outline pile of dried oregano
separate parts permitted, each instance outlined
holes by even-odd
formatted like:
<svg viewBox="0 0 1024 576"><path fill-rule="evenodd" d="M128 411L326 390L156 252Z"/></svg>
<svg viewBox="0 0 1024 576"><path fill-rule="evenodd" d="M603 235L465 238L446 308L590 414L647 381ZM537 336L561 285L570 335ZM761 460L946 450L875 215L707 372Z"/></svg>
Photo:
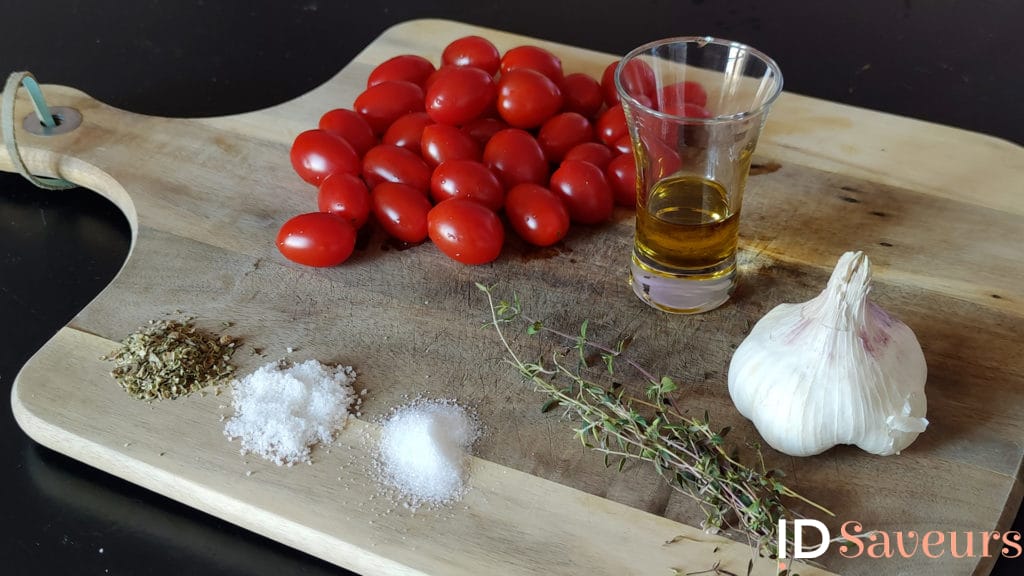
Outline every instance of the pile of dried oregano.
<svg viewBox="0 0 1024 576"><path fill-rule="evenodd" d="M229 382L235 369L230 360L236 348L236 339L227 335L221 336L199 329L191 321L163 320L151 320L148 324L124 339L120 348L101 359L115 362L111 374L130 395L140 400L171 399L198 391L209 386Z"/></svg>

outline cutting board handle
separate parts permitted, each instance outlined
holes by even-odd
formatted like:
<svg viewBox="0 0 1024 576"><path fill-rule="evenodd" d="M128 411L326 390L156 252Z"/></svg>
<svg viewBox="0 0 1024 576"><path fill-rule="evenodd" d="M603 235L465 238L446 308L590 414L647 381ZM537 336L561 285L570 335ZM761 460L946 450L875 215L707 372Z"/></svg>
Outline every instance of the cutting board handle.
<svg viewBox="0 0 1024 576"><path fill-rule="evenodd" d="M50 136L67 133L77 128L81 123L81 114L73 108L63 107L56 108L51 111L37 82L29 71L12 72L5 83L0 110L0 126L7 155L17 172L38 187L50 190L58 190L72 188L76 185L64 179L38 177L29 171L22 160L18 147L15 111L15 99L20 87L24 87L30 98L35 111L25 117L22 126L26 131L42 136Z"/></svg>

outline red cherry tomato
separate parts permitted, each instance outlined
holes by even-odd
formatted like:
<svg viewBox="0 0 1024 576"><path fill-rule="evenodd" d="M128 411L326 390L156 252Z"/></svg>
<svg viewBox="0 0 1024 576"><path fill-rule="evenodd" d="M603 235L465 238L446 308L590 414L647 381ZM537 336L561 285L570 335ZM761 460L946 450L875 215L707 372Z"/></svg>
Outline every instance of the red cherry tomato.
<svg viewBox="0 0 1024 576"><path fill-rule="evenodd" d="M421 147L423 159L432 167L436 166L448 160L468 160L479 161L481 157L481 147L477 142L458 128L453 126L442 124L433 124L424 128L421 139Z"/></svg>
<svg viewBox="0 0 1024 576"><path fill-rule="evenodd" d="M613 213L614 203L612 191L601 169L587 162L575 161L564 161L552 175L550 189L560 197L567 207L571 221L583 224L596 224L608 220Z"/></svg>
<svg viewBox="0 0 1024 576"><path fill-rule="evenodd" d="M530 183L522 183L512 188L505 199L505 210L510 224L515 231L524 241L537 246L549 246L563 239L570 228L570 218L567 208L561 199L545 187Z"/></svg>
<svg viewBox="0 0 1024 576"><path fill-rule="evenodd" d="M634 59L627 63L620 80L623 84L624 89L632 96L644 95L649 98L653 98L656 91L656 81L653 69L644 61ZM601 85L605 102L610 107L620 103L614 79L614 75L619 61L607 65L602 75Z"/></svg>
<svg viewBox="0 0 1024 576"><path fill-rule="evenodd" d="M684 90L686 102L687 101L699 106L707 107L708 95L706 90L703 85L695 81L688 81L683 83L686 85Z"/></svg>
<svg viewBox="0 0 1024 576"><path fill-rule="evenodd" d="M367 221L370 209L370 196L366 185L359 177L347 173L336 173L329 177L320 185L317 198L319 211L336 214L351 222L356 229L361 228Z"/></svg>
<svg viewBox="0 0 1024 576"><path fill-rule="evenodd" d="M431 180L431 196L436 204L451 198L466 198L477 201L494 211L500 210L504 202L504 189L499 181L492 171L480 162L465 160L448 160L440 164L435 168Z"/></svg>
<svg viewBox="0 0 1024 576"><path fill-rule="evenodd" d="M614 148L615 142L624 136L628 135L628 130L623 109L621 104L616 104L605 111L599 118L596 125L597 130L597 134L601 141L610 147Z"/></svg>
<svg viewBox="0 0 1024 576"><path fill-rule="evenodd" d="M426 80L435 70L434 65L424 57L416 55L399 55L385 61L377 66L370 74L367 81L367 88L386 81L406 81L416 84L422 88Z"/></svg>
<svg viewBox="0 0 1024 576"><path fill-rule="evenodd" d="M480 144L481 147L485 146L494 134L509 127L505 122L497 118L480 118L462 126L462 130Z"/></svg>
<svg viewBox="0 0 1024 576"><path fill-rule="evenodd" d="M545 154L546 159L551 163L556 164L561 162L567 152L576 145L588 142L593 139L593 129L589 120L581 114L573 112L566 112L552 117L545 122L538 133L537 140Z"/></svg>
<svg viewBox="0 0 1024 576"><path fill-rule="evenodd" d="M513 127L527 129L536 128L559 111L562 105L562 97L560 89L552 80L540 73L529 69L515 69L502 74L498 84L497 109L503 120Z"/></svg>
<svg viewBox="0 0 1024 576"><path fill-rule="evenodd" d="M483 70L473 67L448 66L441 69L429 80L426 96L426 111L435 122L453 125L462 125L480 117L493 108L496 97L496 88L492 76Z"/></svg>
<svg viewBox="0 0 1024 576"><path fill-rule="evenodd" d="M405 114L424 111L424 97L423 90L416 84L405 81L385 81L368 88L355 98L354 108L367 122L376 134L383 134L394 121Z"/></svg>
<svg viewBox="0 0 1024 576"><path fill-rule="evenodd" d="M431 170L419 155L394 145L382 144L370 149L363 159L363 166L362 173L367 185L375 189L381 182L395 182L408 185L426 195L430 185Z"/></svg>
<svg viewBox="0 0 1024 576"><path fill-rule="evenodd" d="M617 92L617 88L614 81L614 75L620 61L616 60L607 65L603 71L600 83L604 99L605 104L610 107L620 103L619 97Z"/></svg>
<svg viewBox="0 0 1024 576"><path fill-rule="evenodd" d="M498 72L500 64L500 54L496 47L488 40L479 36L466 36L450 43L444 50L442 54L442 65L467 66L479 68L493 76Z"/></svg>
<svg viewBox="0 0 1024 576"><path fill-rule="evenodd" d="M382 143L397 146L408 150L416 154L421 154L422 150L420 145L423 131L426 126L435 123L425 112L414 112L403 116L394 121L388 128L382 138Z"/></svg>
<svg viewBox="0 0 1024 576"><path fill-rule="evenodd" d="M613 158L614 154L607 146L598 142L586 142L575 146L565 154L563 161L574 160L589 162L597 166L603 170Z"/></svg>
<svg viewBox="0 0 1024 576"><path fill-rule="evenodd" d="M517 184L524 182L531 182L544 185L548 181L549 167L541 148L535 139L526 131L514 128L510 128L496 133L486 145L483 155L483 163L495 172L505 189L509 189Z"/></svg>
<svg viewBox="0 0 1024 576"><path fill-rule="evenodd" d="M653 182L676 173L681 169L683 163L676 148L665 140L675 141L674 124L665 139L654 133L654 126L647 126L640 130L640 137L646 151L647 163L646 173Z"/></svg>
<svg viewBox="0 0 1024 576"><path fill-rule="evenodd" d="M371 197L373 211L376 219L387 234L401 241L414 244L421 242L427 238L427 215L431 208L430 202L422 192L407 185L391 182L383 182L374 188Z"/></svg>
<svg viewBox="0 0 1024 576"><path fill-rule="evenodd" d="M279 250L287 259L300 264L319 267L332 266L342 263L353 253L356 237L356 231L349 221L337 215L323 212L315 212L295 216L283 224L276 237L276 243Z"/></svg>
<svg viewBox="0 0 1024 576"><path fill-rule="evenodd" d="M323 130L315 129L302 132L295 138L290 151L290 157L293 168L303 180L318 186L322 181L335 172L359 174L359 158L352 146L342 138Z"/></svg>
<svg viewBox="0 0 1024 576"><path fill-rule="evenodd" d="M424 83L423 88L425 96L429 91L436 79L446 73L451 69L455 67L448 65L443 65L430 75Z"/></svg>
<svg viewBox="0 0 1024 576"><path fill-rule="evenodd" d="M504 241L504 228L499 218L492 210L472 200L460 198L453 198L437 204L428 214L428 230L431 241L446 255L459 262L472 265L484 264L495 260L500 254Z"/></svg>
<svg viewBox="0 0 1024 576"><path fill-rule="evenodd" d="M564 101L564 110L570 112L576 112L588 118L594 118L603 104L603 95L601 87L597 80L585 73L574 73L565 76L561 85Z"/></svg>
<svg viewBox="0 0 1024 576"><path fill-rule="evenodd" d="M654 103L651 97L644 94L637 94L634 99L639 103L644 106L648 108L653 108Z"/></svg>
<svg viewBox="0 0 1024 576"><path fill-rule="evenodd" d="M525 45L509 49L501 59L500 68L502 76L513 70L525 68L541 73L557 84L560 84L563 78L563 72L561 60L548 50L533 45Z"/></svg>
<svg viewBox="0 0 1024 576"><path fill-rule="evenodd" d="M683 103L689 103L701 107L706 107L708 95L701 83L694 81L683 81L663 86L657 92L657 105L659 110L678 115L676 111L681 111Z"/></svg>
<svg viewBox="0 0 1024 576"><path fill-rule="evenodd" d="M628 134L621 137L614 142L612 147L613 151L614 151L620 154L628 154L632 152L632 142L630 137Z"/></svg>
<svg viewBox="0 0 1024 576"><path fill-rule="evenodd" d="M319 120L319 128L342 138L346 140L360 157L368 150L378 143L371 127L362 117L353 110L345 109L334 109L324 114Z"/></svg>
<svg viewBox="0 0 1024 576"><path fill-rule="evenodd" d="M637 196L636 186L637 176L635 161L633 153L618 155L609 163L605 171L606 177L612 191L615 204L626 207L635 207Z"/></svg>

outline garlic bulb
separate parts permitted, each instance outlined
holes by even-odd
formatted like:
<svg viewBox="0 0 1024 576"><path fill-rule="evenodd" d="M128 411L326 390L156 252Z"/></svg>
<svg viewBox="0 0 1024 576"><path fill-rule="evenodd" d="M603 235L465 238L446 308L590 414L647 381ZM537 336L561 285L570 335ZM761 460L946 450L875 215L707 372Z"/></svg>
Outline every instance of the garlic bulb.
<svg viewBox="0 0 1024 576"><path fill-rule="evenodd" d="M841 257L823 293L802 304L781 304L769 312L756 325L734 353L728 373L729 392L738 411L751 420L770 446L792 456L812 456L839 444L853 444L870 453L881 455L897 454L912 443L927 426L924 388L927 372L924 356L913 331L868 300L871 276L869 259L861 252L848 252Z"/></svg>

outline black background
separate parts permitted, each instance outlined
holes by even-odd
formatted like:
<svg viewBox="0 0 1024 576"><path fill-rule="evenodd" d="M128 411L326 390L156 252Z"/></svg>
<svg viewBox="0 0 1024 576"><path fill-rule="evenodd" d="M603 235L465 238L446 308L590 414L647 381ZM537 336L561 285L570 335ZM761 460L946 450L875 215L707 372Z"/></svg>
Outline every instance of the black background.
<svg viewBox="0 0 1024 576"><path fill-rule="evenodd" d="M29 69L43 82L76 87L109 104L136 112L168 116L211 116L260 109L299 95L328 79L387 27L420 16L449 18L615 54L656 38L680 35L714 35L749 43L773 56L781 65L788 91L950 125L1024 143L1024 68L1020 59L1024 49L1024 3L1013 1L874 0L853 2L569 1L382 2L378 4L317 0L283 3L230 1L36 2L1 0L0 5L0 73ZM36 445L16 426L6 400L0 409L0 571L9 574L338 574L341 570L119 480ZM8 391L18 370L37 349L108 283L123 262L129 247L128 223L110 203L87 190L41 191L14 175L0 174L0 390ZM1018 574L1024 563L1002 560L994 574Z"/></svg>

